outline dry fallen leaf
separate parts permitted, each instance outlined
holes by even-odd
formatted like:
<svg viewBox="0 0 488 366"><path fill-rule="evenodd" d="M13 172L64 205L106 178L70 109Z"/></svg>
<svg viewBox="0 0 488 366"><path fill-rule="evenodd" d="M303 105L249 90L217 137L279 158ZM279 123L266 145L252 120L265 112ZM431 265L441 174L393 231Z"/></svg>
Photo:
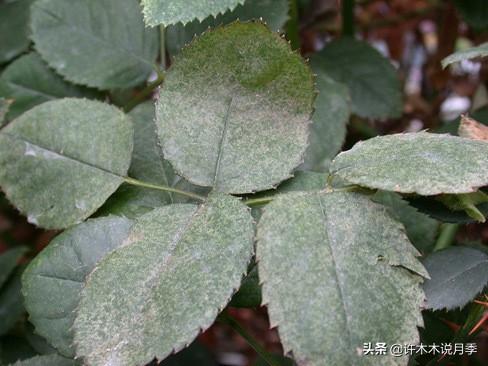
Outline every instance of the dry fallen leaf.
<svg viewBox="0 0 488 366"><path fill-rule="evenodd" d="M458 132L459 136L472 139L479 140L488 141L488 126L484 125L477 121L465 115L461 115L461 121Z"/></svg>

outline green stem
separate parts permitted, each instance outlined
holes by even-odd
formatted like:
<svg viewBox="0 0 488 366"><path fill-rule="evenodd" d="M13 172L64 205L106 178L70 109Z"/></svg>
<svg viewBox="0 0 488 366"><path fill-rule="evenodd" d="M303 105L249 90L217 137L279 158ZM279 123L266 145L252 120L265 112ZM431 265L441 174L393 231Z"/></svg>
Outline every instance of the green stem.
<svg viewBox="0 0 488 366"><path fill-rule="evenodd" d="M137 180L129 177L124 177L124 181L129 184L146 188L158 190L175 193L183 195L197 200L204 201L206 200L206 198L197 194L191 192L185 191L170 187L158 185Z"/></svg>
<svg viewBox="0 0 488 366"><path fill-rule="evenodd" d="M161 67L164 71L166 68L166 27L162 25L160 27L160 59Z"/></svg>
<svg viewBox="0 0 488 366"><path fill-rule="evenodd" d="M355 32L355 23L354 18L355 0L342 0L342 36L354 36Z"/></svg>
<svg viewBox="0 0 488 366"><path fill-rule="evenodd" d="M130 112L131 110L144 101L152 94L154 89L161 85L164 79L164 73L158 71L158 75L157 79L149 84L140 92L132 99L123 108L126 113Z"/></svg>
<svg viewBox="0 0 488 366"><path fill-rule="evenodd" d="M439 250L444 249L452 245L455 239L456 234L459 228L459 224L445 223L441 225L440 232L436 243L434 248L434 252Z"/></svg>
<svg viewBox="0 0 488 366"><path fill-rule="evenodd" d="M270 366L277 366L275 362L272 359L270 355L258 342L258 341L253 338L235 319L226 313L221 313L217 319L220 322L229 326L244 338L247 342L266 363Z"/></svg>
<svg viewBox="0 0 488 366"><path fill-rule="evenodd" d="M271 202L271 201L275 198L271 196L269 197L264 197L251 199L247 199L243 201L244 203L245 204L252 207L253 206L258 206L266 204Z"/></svg>
<svg viewBox="0 0 488 366"><path fill-rule="evenodd" d="M298 11L297 0L289 0L289 19L286 25L286 32L287 38L290 42L292 49L297 50L301 49L300 48L299 23L299 19Z"/></svg>

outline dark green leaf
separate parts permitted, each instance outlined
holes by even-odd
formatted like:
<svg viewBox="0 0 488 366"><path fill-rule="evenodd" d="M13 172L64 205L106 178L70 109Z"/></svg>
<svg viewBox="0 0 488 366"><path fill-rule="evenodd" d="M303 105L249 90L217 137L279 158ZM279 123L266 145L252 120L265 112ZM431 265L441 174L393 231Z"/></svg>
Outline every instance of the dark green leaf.
<svg viewBox="0 0 488 366"><path fill-rule="evenodd" d="M19 261L28 249L25 247L17 247L9 250L0 254L0 289L4 285L7 280L12 272L17 266Z"/></svg>
<svg viewBox="0 0 488 366"><path fill-rule="evenodd" d="M25 304L30 317L30 321L35 325L37 333L44 337L62 354L68 357L74 356L72 327L81 292L88 274L94 269L96 264L110 252L120 246L127 237L132 223L129 219L109 217L91 220L67 230L61 234L30 263L23 276L22 281Z"/></svg>
<svg viewBox="0 0 488 366"><path fill-rule="evenodd" d="M0 293L0 335L6 334L15 324L20 318L24 312L24 308L21 290L21 276L23 268L19 268L2 289Z"/></svg>
<svg viewBox="0 0 488 366"><path fill-rule="evenodd" d="M335 81L327 76L321 69L316 71L317 75L316 82L319 93L315 101L315 111L313 117L313 122L309 139L309 145L305 157L304 168L309 169L323 171L327 171L331 161L341 149L346 136L346 125L349 119L350 113L350 100L348 88L345 85Z"/></svg>
<svg viewBox="0 0 488 366"><path fill-rule="evenodd" d="M65 0L37 0L32 7L32 37L36 45L36 49L52 68L72 82L103 89L124 88L135 86L145 81L153 69L158 52L158 34L156 30L145 28L138 0L78 0L66 2Z"/></svg>
<svg viewBox="0 0 488 366"><path fill-rule="evenodd" d="M376 357L361 355L363 342L385 342L389 344L416 344L419 340L417 327L422 325L420 308L425 297L421 288L422 276L427 276L425 269L415 257L420 254L409 242L402 226L388 215L385 208L356 193L330 192L291 193L279 196L264 209L264 213L258 225L257 255L259 276L262 283L263 301L267 305L272 327L277 327L285 352L291 352L299 365L406 365L407 357L394 357L390 354Z"/></svg>
<svg viewBox="0 0 488 366"><path fill-rule="evenodd" d="M475 28L484 28L488 26L488 3L484 0L454 0L455 5L465 21L471 26Z"/></svg>
<svg viewBox="0 0 488 366"><path fill-rule="evenodd" d="M257 23L235 23L204 34L181 52L168 72L158 101L156 115L159 134L165 157L171 162L177 173L197 185L214 187L219 191L235 193L247 193L271 188L291 175L291 171L301 163L306 148L310 114L314 95L312 77L309 69L298 55L292 52L288 44L276 34L271 33L264 25Z"/></svg>
<svg viewBox="0 0 488 366"><path fill-rule="evenodd" d="M84 97L93 98L98 95L93 91L79 86L73 85L65 81L58 75L48 67L38 54L34 53L30 53L16 60L6 68L0 77L0 96L7 98L12 99L13 103L7 116L11 120L28 110L37 105L48 101L64 97Z"/></svg>
<svg viewBox="0 0 488 366"><path fill-rule="evenodd" d="M389 60L384 57L372 47L365 42L347 38L341 38L330 43L321 51L311 58L312 65L315 70L320 70L337 81L348 85L352 103L352 112L362 117L375 118L398 117L402 111L402 97L399 80L395 69Z"/></svg>
<svg viewBox="0 0 488 366"><path fill-rule="evenodd" d="M131 121L121 112L113 107L99 102L77 99L62 99L55 101L47 102L30 110L2 129L0 133L0 185L11 202L23 213L27 215L30 222L46 228L64 228L80 222L94 213L122 183L130 164L133 140L133 130Z"/></svg>
<svg viewBox="0 0 488 366"><path fill-rule="evenodd" d="M262 297L261 296L261 291L257 269L255 266L243 280L240 287L238 292L233 296L229 306L235 307L250 308L257 307L261 306Z"/></svg>
<svg viewBox="0 0 488 366"><path fill-rule="evenodd" d="M159 366L216 366L218 365L211 353L203 346L196 341L193 344L174 355L172 355L166 359L166 360L159 364Z"/></svg>
<svg viewBox="0 0 488 366"><path fill-rule="evenodd" d="M28 49L30 43L29 36L29 29L28 24L29 20L30 6L33 2L33 0L16 0L16 1L0 3L0 64L10 61L17 56Z"/></svg>
<svg viewBox="0 0 488 366"><path fill-rule="evenodd" d="M195 339L201 330L207 329L214 321L219 311L225 307L234 291L239 285L252 255L254 230L249 210L237 198L214 193L201 207L189 204L177 204L164 206L138 218L125 244L104 258L89 276L83 292L74 326L76 351L88 364L125 366L142 365L155 358L164 359L174 350L180 350Z"/></svg>
<svg viewBox="0 0 488 366"><path fill-rule="evenodd" d="M473 300L476 296L488 283L488 255L480 251L471 248L463 247L452 247L447 249L433 253L425 259L424 264L431 278L424 283L424 289L427 300L427 307L434 310L445 309L449 310L466 305L469 301Z"/></svg>

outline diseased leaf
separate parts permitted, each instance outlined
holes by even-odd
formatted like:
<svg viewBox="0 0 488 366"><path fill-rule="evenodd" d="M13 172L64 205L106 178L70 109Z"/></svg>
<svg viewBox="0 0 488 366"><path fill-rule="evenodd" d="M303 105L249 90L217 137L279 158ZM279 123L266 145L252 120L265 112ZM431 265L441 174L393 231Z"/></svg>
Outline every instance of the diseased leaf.
<svg viewBox="0 0 488 366"><path fill-rule="evenodd" d="M13 101L2 97L0 97L0 128L7 122L6 120L6 116L8 112Z"/></svg>
<svg viewBox="0 0 488 366"><path fill-rule="evenodd" d="M372 201L382 204L386 206L391 216L401 222L405 227L407 235L414 246L422 253L430 252L433 248L438 231L439 226L439 222L420 212L415 208L409 205L407 201L403 200L401 196L392 192L379 191L372 196Z"/></svg>
<svg viewBox="0 0 488 366"><path fill-rule="evenodd" d="M67 79L73 82L102 89L133 87L145 81L153 69L158 52L158 34L156 30L145 28L138 0L74 0L67 2L63 0L37 0L32 7L32 36L37 50L50 66Z"/></svg>
<svg viewBox="0 0 488 366"><path fill-rule="evenodd" d="M350 100L348 88L345 85L335 81L327 76L323 71L317 69L316 85L319 93L315 101L315 111L312 119L313 122L309 139L309 145L305 157L304 168L313 170L326 171L329 166L331 161L341 149L346 136L346 125L349 119L350 113Z"/></svg>
<svg viewBox="0 0 488 366"><path fill-rule="evenodd" d="M462 115L460 125L458 131L459 136L476 140L488 141L488 126L481 123L472 118Z"/></svg>
<svg viewBox="0 0 488 366"><path fill-rule="evenodd" d="M209 16L216 16L221 13L234 9L239 4L243 4L245 0L188 0L184 2L177 0L142 0L143 9L145 21L149 26L156 26L162 24L166 26L180 22L184 24L196 19L201 21Z"/></svg>
<svg viewBox="0 0 488 366"><path fill-rule="evenodd" d="M10 64L0 76L0 96L14 100L7 118L11 120L37 105L52 100L64 97L84 97L93 98L98 95L93 91L79 86L73 85L65 81L58 75L48 67L38 54L34 52L21 57Z"/></svg>
<svg viewBox="0 0 488 366"><path fill-rule="evenodd" d="M402 97L399 80L395 69L389 60L384 57L372 47L365 42L345 37L331 42L321 51L311 58L312 67L316 70L321 71L337 81L348 85L352 103L352 112L362 117L369 118L399 117L402 111Z"/></svg>
<svg viewBox="0 0 488 366"><path fill-rule="evenodd" d="M212 324L220 310L224 308L234 291L239 285L253 251L253 225L249 211L237 198L214 193L202 206L183 204L163 206L139 218L123 246L103 259L89 276L83 292L74 326L76 351L88 364L129 366L146 364L154 358L163 359L174 350L180 350L193 341L200 331L208 328Z"/></svg>
<svg viewBox="0 0 488 366"><path fill-rule="evenodd" d="M447 249L433 253L425 259L424 264L431 278L424 283L424 289L427 301L427 307L434 310L445 309L450 310L458 307L462 307L475 298L478 293L488 284L488 255L475 249L464 247L451 247Z"/></svg>
<svg viewBox="0 0 488 366"><path fill-rule="evenodd" d="M158 101L156 114L158 131L165 157L171 162L177 173L197 185L213 187L217 190L229 193L247 193L271 188L290 176L290 172L301 163L306 148L309 122L314 94L312 76L309 69L298 55L292 52L288 44L276 34L271 33L264 25L257 23L235 23L204 34L181 52L168 72Z"/></svg>
<svg viewBox="0 0 488 366"><path fill-rule="evenodd" d="M74 366L78 364L75 360L69 359L56 354L52 354L50 355L36 356L32 358L20 361L13 364L10 366Z"/></svg>
<svg viewBox="0 0 488 366"><path fill-rule="evenodd" d="M48 102L35 107L19 117L0 131L0 185L11 202L23 213L27 215L30 222L45 228L64 228L80 222L94 213L120 185L129 167L132 150L133 130L131 121L120 111L109 105L93 101L69 98Z"/></svg>
<svg viewBox="0 0 488 366"><path fill-rule="evenodd" d="M266 207L258 226L257 256L259 276L262 283L263 303L267 304L271 325L277 327L285 352L292 352L298 365L406 365L408 358L404 357L395 357L390 354L375 357L361 354L363 342L385 342L389 344L416 344L419 340L417 327L422 325L420 307L425 297L420 285L423 276L427 276L425 269L415 257L420 254L409 242L402 226L388 215L385 208L356 193L334 192L308 192L281 195Z"/></svg>
<svg viewBox="0 0 488 366"><path fill-rule="evenodd" d="M10 61L17 56L28 49L30 43L28 21L29 23L30 6L33 2L33 0L17 0L12 2L6 2L0 3L0 64Z"/></svg>
<svg viewBox="0 0 488 366"><path fill-rule="evenodd" d="M0 293L0 336L4 335L11 329L24 313L24 307L21 292L21 280L20 280L23 268L18 268L5 285Z"/></svg>
<svg viewBox="0 0 488 366"><path fill-rule="evenodd" d="M35 325L37 333L44 337L63 355L67 357L74 357L73 338L72 328L75 317L75 313L86 278L98 262L105 257L108 253L122 245L127 236L132 225L131 221L124 218L109 217L93 219L67 230L55 238L29 265L22 278L22 288L26 308L30 316L29 320Z"/></svg>
<svg viewBox="0 0 488 366"><path fill-rule="evenodd" d="M16 247L9 250L1 254L0 255L0 288L3 286L13 271L17 266L19 261L28 249L26 247L20 246L21 247Z"/></svg>
<svg viewBox="0 0 488 366"><path fill-rule="evenodd" d="M421 132L389 135L377 137L357 143L351 150L339 154L331 164L331 173L351 183L367 187L403 193L416 193L420 195L435 195L445 193L456 194L474 192L479 187L488 185L488 143L452 136Z"/></svg>
<svg viewBox="0 0 488 366"><path fill-rule="evenodd" d="M463 19L471 26L475 28L486 28L488 25L488 3L484 0L454 0L454 3L458 10L461 14Z"/></svg>
<svg viewBox="0 0 488 366"><path fill-rule="evenodd" d="M166 28L167 49L170 55L177 55L183 47L192 41L194 37L199 35L206 31L210 28L214 28L220 25L228 24L237 20L244 21L257 20L262 19L271 30L276 31L283 30L285 24L288 19L289 4L289 0L246 0L243 5L239 5L232 11L228 11L223 14L216 17L211 16L201 21L195 20L185 25L179 23Z"/></svg>
<svg viewBox="0 0 488 366"><path fill-rule="evenodd" d="M474 47L461 51L456 52L450 55L442 60L442 65L444 68L451 64L465 60L469 60L475 58L485 57L488 56L488 43L484 43L480 45L475 47Z"/></svg>

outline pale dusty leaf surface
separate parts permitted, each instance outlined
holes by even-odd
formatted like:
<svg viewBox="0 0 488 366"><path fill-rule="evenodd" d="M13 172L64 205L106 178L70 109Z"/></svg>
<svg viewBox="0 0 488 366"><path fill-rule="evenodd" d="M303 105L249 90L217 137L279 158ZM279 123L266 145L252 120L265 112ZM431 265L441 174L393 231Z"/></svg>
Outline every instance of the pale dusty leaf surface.
<svg viewBox="0 0 488 366"><path fill-rule="evenodd" d="M445 193L459 194L476 191L478 187L488 185L488 143L454 136L435 134L422 132L381 136L357 143L351 150L339 154L331 164L331 173L351 183L367 187L402 193L416 193L420 195L435 195Z"/></svg>
<svg viewBox="0 0 488 366"><path fill-rule="evenodd" d="M483 43L483 44L461 51L456 52L450 55L442 60L442 65L444 68L451 64L465 60L468 60L476 58L482 58L488 56L488 43Z"/></svg>
<svg viewBox="0 0 488 366"><path fill-rule="evenodd" d="M146 28L140 10L140 6L138 0L72 0L68 2L64 0L38 0L32 5L31 23L36 49L52 68L67 79L73 82L102 89L133 87L145 81L153 69L158 52L158 30Z"/></svg>
<svg viewBox="0 0 488 366"><path fill-rule="evenodd" d="M408 361L405 357L381 356L365 356L361 354L364 342L408 343L415 344L419 339L417 327L423 324L420 309L424 296L421 287L422 277L427 275L424 268L416 258L419 253L409 242L402 225L391 218L385 208L356 193L327 192L306 192L281 195L266 207L258 226L257 254L259 277L262 283L263 303L267 304L272 326L277 326L281 341L286 352L291 351L298 365L316 366L335 365L406 365Z"/></svg>
<svg viewBox="0 0 488 366"><path fill-rule="evenodd" d="M306 148L310 116L314 97L312 75L300 56L292 52L288 44L276 34L272 33L261 23L234 23L204 34L181 52L168 72L157 105L156 117L159 135L165 157L171 162L177 173L197 185L213 187L217 190L229 193L247 193L271 188L292 175L291 171L301 163Z"/></svg>
<svg viewBox="0 0 488 366"><path fill-rule="evenodd" d="M237 198L214 193L203 205L177 204L164 206L138 218L126 242L102 260L88 278L77 313L74 327L77 355L84 358L85 362L91 365L107 365L130 366L149 363L153 358L164 359L174 350L180 350L193 341L200 331L208 328L239 285L253 251L253 237L254 231L249 210Z"/></svg>
<svg viewBox="0 0 488 366"><path fill-rule="evenodd" d="M221 13L234 9L239 4L243 4L245 0L188 0L184 1L176 0L142 0L143 9L145 21L149 26L155 26L161 24L166 26L180 22L185 24L195 19L202 20L210 16L216 16Z"/></svg>
<svg viewBox="0 0 488 366"><path fill-rule="evenodd" d="M23 274L22 283L22 290L30 321L36 328L36 333L42 336L63 355L67 357L74 357L73 338L72 328L75 317L75 313L86 278L98 262L110 252L120 246L127 237L132 224L129 219L114 217L91 219L66 231L54 239L29 265Z"/></svg>
<svg viewBox="0 0 488 366"><path fill-rule="evenodd" d="M32 223L45 228L64 228L80 222L94 213L118 187L122 183L130 164L133 142L133 130L131 120L119 110L106 104L88 100L67 98L49 102L35 107L13 121L0 131L0 185L8 198L28 219Z"/></svg>
<svg viewBox="0 0 488 366"><path fill-rule="evenodd" d="M74 366L79 364L75 360L69 359L56 354L36 356L35 357L20 361L18 361L10 366Z"/></svg>

